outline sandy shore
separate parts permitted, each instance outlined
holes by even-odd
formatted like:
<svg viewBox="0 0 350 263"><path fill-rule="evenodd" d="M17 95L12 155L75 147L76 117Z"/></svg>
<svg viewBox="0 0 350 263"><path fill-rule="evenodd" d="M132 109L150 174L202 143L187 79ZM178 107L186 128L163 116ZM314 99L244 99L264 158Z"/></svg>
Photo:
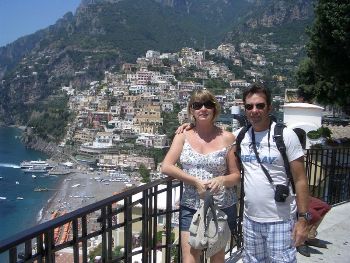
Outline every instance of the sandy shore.
<svg viewBox="0 0 350 263"><path fill-rule="evenodd" d="M64 212L70 212L111 196L113 193L122 191L125 187L125 183L119 182L102 181L100 180L110 178L106 172L73 170L75 171L67 175L61 175L64 177L57 191L43 209L41 214L37 220L41 223L51 219L53 211L57 211L61 214Z"/></svg>

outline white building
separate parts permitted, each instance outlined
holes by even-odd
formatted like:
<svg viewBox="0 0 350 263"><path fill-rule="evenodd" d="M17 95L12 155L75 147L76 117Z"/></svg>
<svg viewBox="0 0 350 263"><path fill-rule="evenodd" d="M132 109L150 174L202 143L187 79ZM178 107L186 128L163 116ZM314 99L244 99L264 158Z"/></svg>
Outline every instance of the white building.
<svg viewBox="0 0 350 263"><path fill-rule="evenodd" d="M311 145L316 143L320 143L320 141L314 141L309 139L306 135L309 131L316 130L322 126L322 117L323 107L311 104L305 103L289 103L284 105L283 104L284 110L284 123L288 126L286 127L293 129L297 133L302 143L304 149L309 149Z"/></svg>

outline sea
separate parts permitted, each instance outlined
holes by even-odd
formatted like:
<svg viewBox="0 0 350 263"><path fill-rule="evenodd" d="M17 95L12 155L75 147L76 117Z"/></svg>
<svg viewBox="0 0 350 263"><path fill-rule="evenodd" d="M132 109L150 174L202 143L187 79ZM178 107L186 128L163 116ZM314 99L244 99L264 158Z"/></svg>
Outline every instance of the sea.
<svg viewBox="0 0 350 263"><path fill-rule="evenodd" d="M20 162L27 160L46 160L48 156L38 151L28 149L24 146L20 139L22 132L20 129L11 127L0 127L0 240L3 240L37 224L42 214L43 208L53 196L60 182L58 177L38 173L34 175L37 177L33 178L31 173L24 173L20 168ZM34 192L35 187L47 187L50 191Z"/></svg>

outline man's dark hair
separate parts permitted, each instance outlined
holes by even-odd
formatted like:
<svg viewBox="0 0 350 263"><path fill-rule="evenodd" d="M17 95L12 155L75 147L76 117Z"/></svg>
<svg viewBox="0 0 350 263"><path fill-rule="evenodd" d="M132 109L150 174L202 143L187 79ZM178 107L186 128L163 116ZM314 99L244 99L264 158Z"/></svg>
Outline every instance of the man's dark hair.
<svg viewBox="0 0 350 263"><path fill-rule="evenodd" d="M249 88L244 91L243 94L243 102L245 105L246 99L246 97L249 95L251 95L259 93L264 94L266 98L266 101L267 105L271 105L271 94L269 90L265 88L262 84L258 83L253 83L253 84L249 86Z"/></svg>

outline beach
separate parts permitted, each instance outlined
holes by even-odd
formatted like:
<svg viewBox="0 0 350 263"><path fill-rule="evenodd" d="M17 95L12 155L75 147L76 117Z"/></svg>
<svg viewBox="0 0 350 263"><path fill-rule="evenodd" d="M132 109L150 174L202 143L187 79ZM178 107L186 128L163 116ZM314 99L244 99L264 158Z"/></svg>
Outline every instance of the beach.
<svg viewBox="0 0 350 263"><path fill-rule="evenodd" d="M104 199L122 191L125 189L125 183L123 182L110 181L110 177L108 173L103 171L91 171L83 167L78 166L77 169L72 169L72 173L65 175L60 175L62 179L58 187L55 191L55 193L38 215L38 222L42 223L51 219L53 214L61 215Z"/></svg>

